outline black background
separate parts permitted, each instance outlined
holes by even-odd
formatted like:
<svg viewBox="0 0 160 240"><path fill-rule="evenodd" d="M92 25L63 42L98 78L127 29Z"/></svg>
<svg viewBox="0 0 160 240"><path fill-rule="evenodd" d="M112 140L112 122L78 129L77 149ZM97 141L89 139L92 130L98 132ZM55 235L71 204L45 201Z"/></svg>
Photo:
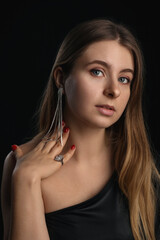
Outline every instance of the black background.
<svg viewBox="0 0 160 240"><path fill-rule="evenodd" d="M100 1L41 1L33 2L25 1L17 2L15 1L3 3L0 8L1 22L1 38L2 42L0 46L1 58L1 79L0 110L1 116L0 157L0 164L1 174L5 157L8 153L12 144L21 144L26 141L27 137L34 136L34 125L37 123L33 120L33 116L37 108L42 94L47 82L56 54L61 43L67 32L79 22L99 17L103 17L115 20L126 25L139 40L144 55L146 72L145 75L145 106L146 112L145 117L151 142L155 149L160 153L160 143L159 124L160 120L159 107L160 100L159 81L159 40L159 7L153 2L144 3L132 1L125 2L121 1Z"/></svg>

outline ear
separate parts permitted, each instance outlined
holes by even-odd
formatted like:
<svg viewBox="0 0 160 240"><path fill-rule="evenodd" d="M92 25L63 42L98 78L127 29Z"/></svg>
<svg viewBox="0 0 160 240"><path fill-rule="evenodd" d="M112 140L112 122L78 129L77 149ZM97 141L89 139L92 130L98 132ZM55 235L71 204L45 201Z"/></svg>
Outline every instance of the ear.
<svg viewBox="0 0 160 240"><path fill-rule="evenodd" d="M56 83L57 88L63 87L63 94L64 92L64 76L63 71L61 67L57 67L54 71L53 76L55 80L55 85Z"/></svg>

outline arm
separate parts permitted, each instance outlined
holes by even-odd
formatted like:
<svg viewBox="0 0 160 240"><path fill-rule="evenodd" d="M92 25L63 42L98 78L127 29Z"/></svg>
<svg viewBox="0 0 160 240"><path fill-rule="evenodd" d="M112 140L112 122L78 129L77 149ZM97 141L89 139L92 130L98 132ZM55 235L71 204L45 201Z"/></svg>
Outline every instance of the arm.
<svg viewBox="0 0 160 240"><path fill-rule="evenodd" d="M7 156L4 163L2 180L1 189L1 201L2 213L4 229L4 233L3 240L16 239L16 240L21 239L25 240L25 236L27 240L34 239L40 239L47 240L49 239L44 218L44 210L40 186L40 182L36 181L36 182L32 181L31 177L29 181L29 176L25 178L23 173L23 177L20 173L12 174L16 164L16 159L14 153L10 152ZM32 234L32 227L34 227L34 234L40 234L42 231L41 238L37 235L36 237L30 236L29 238L26 234L26 230L30 234ZM12 201L11 198L11 190L12 192ZM10 188L12 183L12 189ZM12 216L10 215L12 210ZM12 232L10 235L10 230ZM29 228L29 231L26 229ZM22 235L22 237L18 237Z"/></svg>
<svg viewBox="0 0 160 240"><path fill-rule="evenodd" d="M12 150L6 157L4 162L2 179L1 186L1 206L3 222L3 226L4 232L3 230L4 235L3 236L3 240L8 240L9 238L10 227L11 215L11 184L12 174L16 164L16 159L15 155ZM28 152L38 143L39 139L42 136L37 135L32 141L28 142L21 146L25 155Z"/></svg>
<svg viewBox="0 0 160 240"><path fill-rule="evenodd" d="M49 238L44 215L44 208L43 201L41 193L41 180L37 178L33 175L22 170L13 173L12 182L12 210L11 235L10 240L28 240L32 239L37 240L49 240Z"/></svg>
<svg viewBox="0 0 160 240"><path fill-rule="evenodd" d="M3 173L1 187L1 205L3 221L4 231L4 235L3 239L6 240L10 239L9 238L10 227L11 211L11 179L12 173L16 163L16 160L12 151L7 156L4 162Z"/></svg>
<svg viewBox="0 0 160 240"><path fill-rule="evenodd" d="M5 236L4 240L48 240L49 238L45 218L43 201L41 191L41 181L46 178L53 174L61 168L61 165L54 160L55 156L61 153L64 147L59 142L51 141L44 143L44 141L40 141L32 150L25 154L20 147L17 146L17 149L12 152L12 158L10 157L5 163L3 174L3 183L2 196L3 202L2 206L3 210L3 215L5 231ZM68 161L73 155L76 150L71 148L64 154L64 163ZM64 133L63 138L64 146L67 140L69 135L69 131ZM9 200L6 205L5 201L9 195ZM55 138L54 134L52 137ZM12 162L13 158L15 160ZM8 161L10 164L7 164ZM10 234L7 233L10 231ZM9 194L7 197L7 193ZM11 164L11 170L10 169Z"/></svg>

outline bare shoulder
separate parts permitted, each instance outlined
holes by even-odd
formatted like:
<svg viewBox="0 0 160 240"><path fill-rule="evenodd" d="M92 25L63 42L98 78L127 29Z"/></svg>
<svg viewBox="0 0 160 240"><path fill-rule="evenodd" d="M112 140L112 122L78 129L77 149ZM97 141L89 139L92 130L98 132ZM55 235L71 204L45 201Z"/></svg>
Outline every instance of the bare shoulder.
<svg viewBox="0 0 160 240"><path fill-rule="evenodd" d="M14 168L16 161L15 156L13 152L14 151L10 151L6 157L4 161L4 163L3 174L5 171L9 172L8 171Z"/></svg>

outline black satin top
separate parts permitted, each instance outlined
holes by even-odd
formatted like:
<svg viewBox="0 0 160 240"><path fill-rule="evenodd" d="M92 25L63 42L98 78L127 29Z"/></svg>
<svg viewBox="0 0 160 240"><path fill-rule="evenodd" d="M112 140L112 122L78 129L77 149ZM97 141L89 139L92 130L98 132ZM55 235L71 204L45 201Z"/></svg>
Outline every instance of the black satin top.
<svg viewBox="0 0 160 240"><path fill-rule="evenodd" d="M51 240L134 240L131 228L129 215L128 204L127 200L120 189L118 183L118 178L115 172L114 173L103 189L97 194L93 197L85 201L75 205L68 207L49 213L45 213L46 222L49 234ZM156 230L157 240L160 240L160 216L156 223ZM159 233L157 232L159 227Z"/></svg>

